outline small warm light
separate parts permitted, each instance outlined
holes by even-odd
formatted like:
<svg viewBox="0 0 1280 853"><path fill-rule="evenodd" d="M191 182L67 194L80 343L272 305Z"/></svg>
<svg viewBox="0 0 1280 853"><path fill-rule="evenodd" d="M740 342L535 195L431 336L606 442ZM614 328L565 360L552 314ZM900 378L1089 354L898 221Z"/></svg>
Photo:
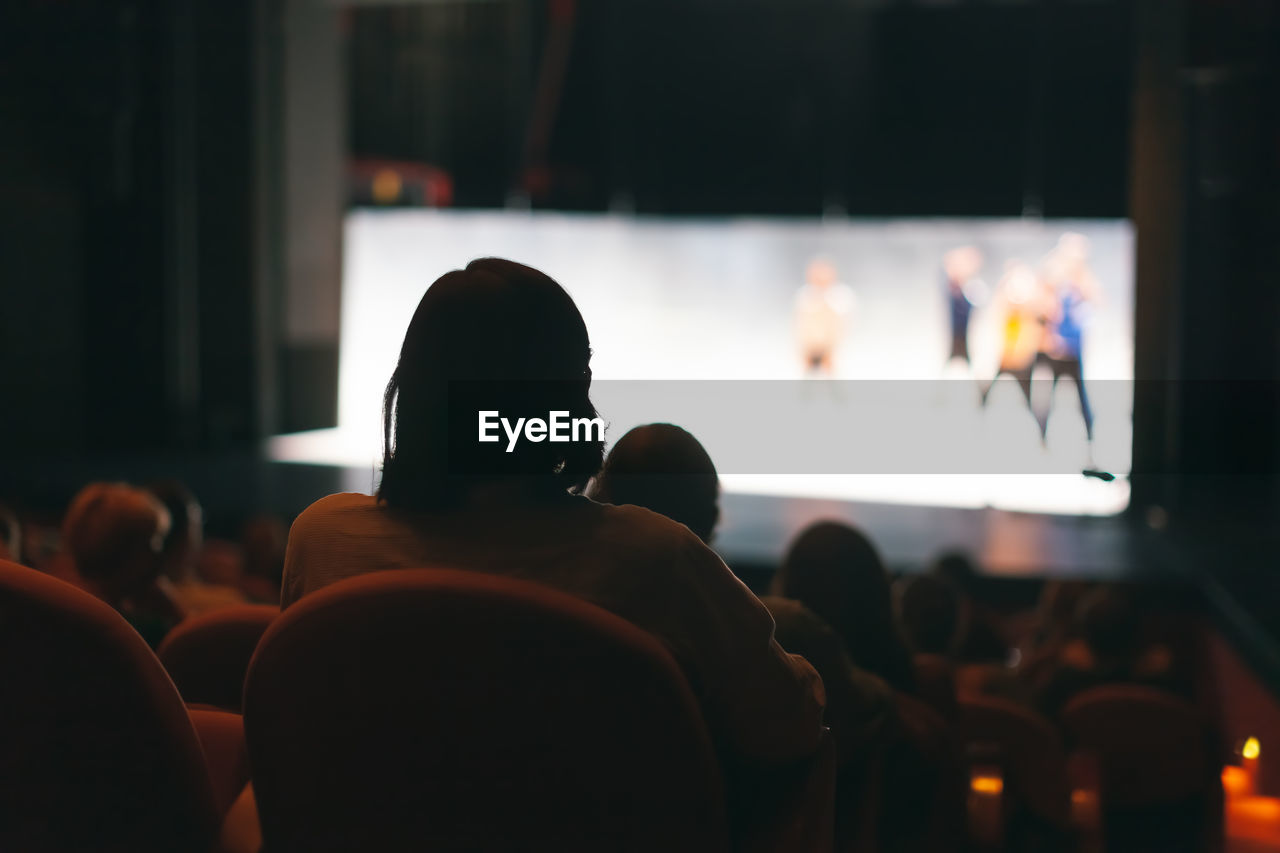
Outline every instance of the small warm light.
<svg viewBox="0 0 1280 853"><path fill-rule="evenodd" d="M1224 767L1221 776L1224 793L1230 798L1249 796L1252 792L1252 779L1244 768L1229 765Z"/></svg>
<svg viewBox="0 0 1280 853"><path fill-rule="evenodd" d="M1241 749L1241 756L1246 759L1257 759L1260 754L1260 744L1256 737L1250 737L1244 743Z"/></svg>
<svg viewBox="0 0 1280 853"><path fill-rule="evenodd" d="M1071 791L1071 800L1073 805L1080 806L1086 806L1094 803L1098 800L1095 792L1083 789L1076 789Z"/></svg>
<svg viewBox="0 0 1280 853"><path fill-rule="evenodd" d="M998 795L1002 793L1003 789L1003 781L1001 777L988 775L976 775L971 778L970 783L971 790L976 793L991 795Z"/></svg>
<svg viewBox="0 0 1280 853"><path fill-rule="evenodd" d="M375 202L382 204L389 204L399 199L402 191L402 180L396 171L388 169L384 169L377 172L372 179L372 195Z"/></svg>

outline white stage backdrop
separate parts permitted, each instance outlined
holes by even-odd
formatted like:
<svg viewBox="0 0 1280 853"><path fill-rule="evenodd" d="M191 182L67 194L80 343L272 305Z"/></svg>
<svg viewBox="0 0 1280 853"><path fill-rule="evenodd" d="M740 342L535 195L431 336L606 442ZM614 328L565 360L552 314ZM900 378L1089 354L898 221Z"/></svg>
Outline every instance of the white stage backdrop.
<svg viewBox="0 0 1280 853"><path fill-rule="evenodd" d="M597 404L609 424L610 443L638 423L665 420L681 423L697 435L720 467L726 491L1078 514L1113 514L1128 505L1132 408L1132 230L1125 221L688 219L491 211L355 211L347 216L343 291L338 429L276 438L272 450L279 459L375 466L379 455L381 394L393 369L405 329L424 290L441 274L485 255L503 256L542 269L566 287L584 315L592 340ZM951 347L948 305L940 267L943 253L962 244L976 246L985 258L978 276L992 292L1007 261L1017 259L1036 267L1065 231L1085 234L1101 292L1085 316L1083 370L1096 421L1091 461L1075 389L1068 379L1051 392L1047 373L1036 375L1034 397L1053 412L1044 444L1015 383L1000 383L983 410L976 391L996 373L1006 308L995 298L974 307L968 336L972 367L946 360ZM805 382L795 337L795 299L811 259L827 258L855 296L830 383ZM844 441L842 450L824 457L775 452L780 440L795 446L823 438ZM1081 476L1089 462L1118 476L1112 483ZM759 434L742 421L756 397Z"/></svg>

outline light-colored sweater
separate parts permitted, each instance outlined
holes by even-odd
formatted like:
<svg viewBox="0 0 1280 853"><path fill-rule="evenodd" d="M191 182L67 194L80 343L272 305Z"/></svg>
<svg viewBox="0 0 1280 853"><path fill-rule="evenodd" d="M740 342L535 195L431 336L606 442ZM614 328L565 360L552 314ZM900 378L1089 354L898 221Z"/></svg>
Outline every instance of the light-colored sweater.
<svg viewBox="0 0 1280 853"><path fill-rule="evenodd" d="M301 513L290 531L280 603L283 609L307 594L342 579L382 570L441 567L484 572L538 582L596 604L642 628L663 642L684 670L702 706L711 735L747 764L785 761L812 753L818 742L825 696L819 676L801 657L787 654L774 639L774 622L768 611L711 550L684 526L640 507L602 505L572 494L550 502L513 504L439 512L394 511L367 495L346 493L325 497Z"/></svg>

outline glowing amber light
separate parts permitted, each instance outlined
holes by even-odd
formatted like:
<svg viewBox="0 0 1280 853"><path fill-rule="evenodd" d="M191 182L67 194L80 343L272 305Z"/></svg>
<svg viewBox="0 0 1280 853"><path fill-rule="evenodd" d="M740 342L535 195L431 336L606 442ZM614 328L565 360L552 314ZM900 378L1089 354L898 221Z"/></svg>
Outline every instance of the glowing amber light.
<svg viewBox="0 0 1280 853"><path fill-rule="evenodd" d="M1232 766L1227 766L1223 768L1221 779L1224 791L1228 797L1240 797L1250 795L1252 788L1252 782L1247 771L1240 767Z"/></svg>
<svg viewBox="0 0 1280 853"><path fill-rule="evenodd" d="M372 194L375 201L384 204L394 202L400 197L402 189L402 182L398 174L394 170L384 169L375 174L372 181Z"/></svg>
<svg viewBox="0 0 1280 853"><path fill-rule="evenodd" d="M1257 759L1260 754L1260 743L1256 738L1250 737L1244 743L1241 750L1242 757L1246 759Z"/></svg>
<svg viewBox="0 0 1280 853"><path fill-rule="evenodd" d="M985 775L979 775L971 778L970 785L972 791L976 793L991 795L997 795L1002 793L1003 789L1003 781L1001 777Z"/></svg>

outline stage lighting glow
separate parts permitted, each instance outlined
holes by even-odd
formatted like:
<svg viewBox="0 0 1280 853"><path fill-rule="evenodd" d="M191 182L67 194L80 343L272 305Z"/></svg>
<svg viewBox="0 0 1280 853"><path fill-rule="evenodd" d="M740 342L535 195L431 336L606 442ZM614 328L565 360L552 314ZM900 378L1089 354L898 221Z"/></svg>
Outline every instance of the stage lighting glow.
<svg viewBox="0 0 1280 853"><path fill-rule="evenodd" d="M594 350L592 399L608 426L607 443L641 422L677 422L695 434L715 460L726 492L888 503L1094 515L1116 514L1128 505L1132 431L1132 229L1125 221L665 218L552 212L365 209L348 214L344 252L338 429L276 438L271 451L278 460L338 463L373 470L380 457L381 394L396 363L405 328L428 284L479 256L507 257L541 269L565 286L584 316Z"/></svg>
<svg viewBox="0 0 1280 853"><path fill-rule="evenodd" d="M1245 741L1241 749L1241 756L1246 759L1257 759L1260 755L1260 744L1257 738L1253 737L1249 737Z"/></svg>

